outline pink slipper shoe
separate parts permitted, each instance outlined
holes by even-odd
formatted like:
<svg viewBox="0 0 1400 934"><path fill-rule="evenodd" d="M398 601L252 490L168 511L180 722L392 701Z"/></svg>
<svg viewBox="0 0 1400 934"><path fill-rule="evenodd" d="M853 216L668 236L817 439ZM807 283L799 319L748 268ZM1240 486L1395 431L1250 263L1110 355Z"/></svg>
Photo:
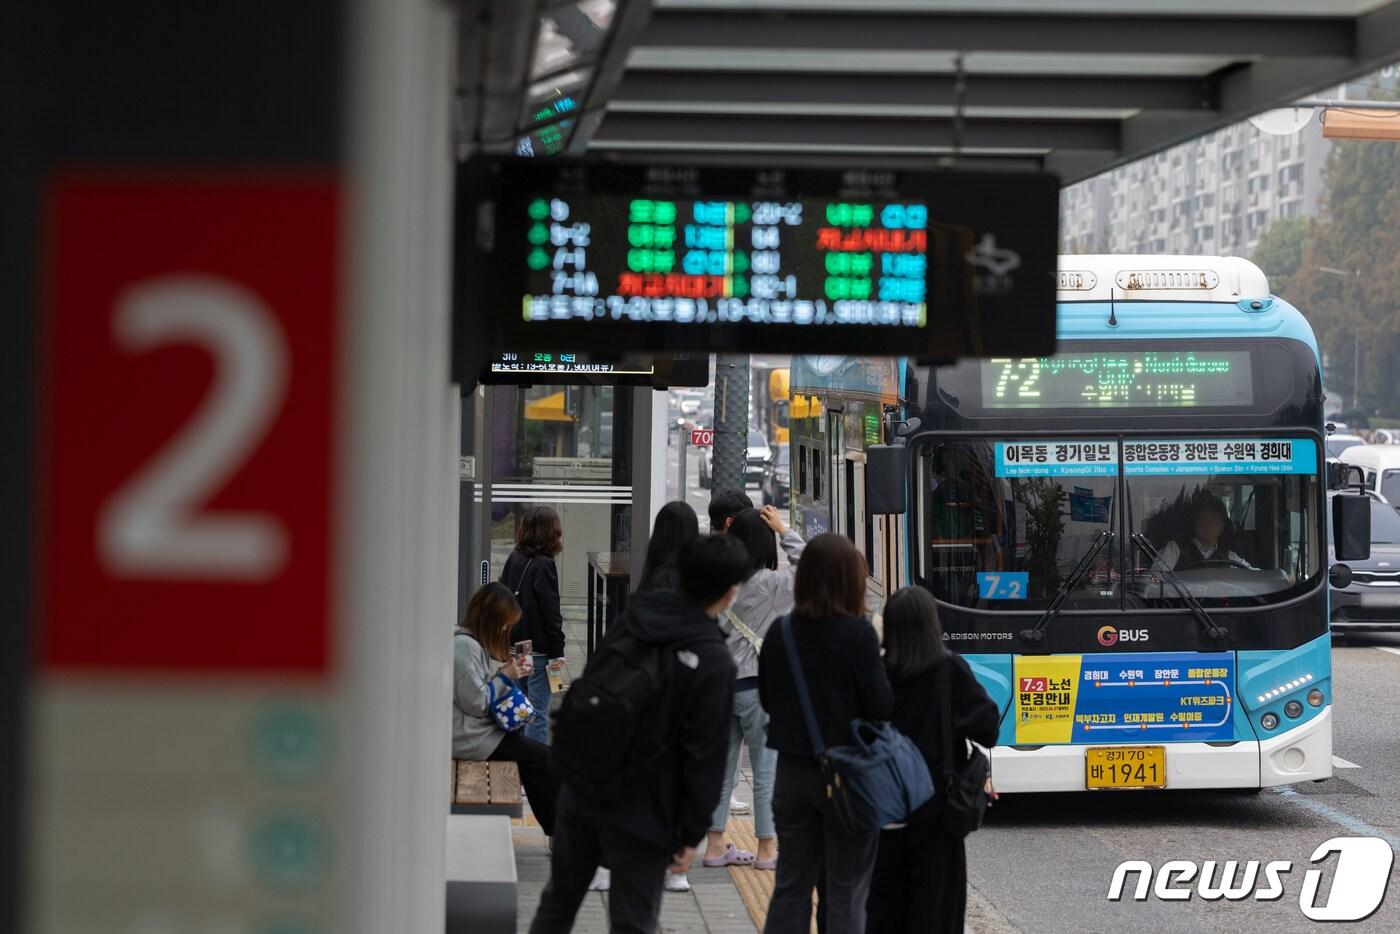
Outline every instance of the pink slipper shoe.
<svg viewBox="0 0 1400 934"><path fill-rule="evenodd" d="M759 859L754 862L753 867L759 870L776 871L778 856L770 859Z"/></svg>
<svg viewBox="0 0 1400 934"><path fill-rule="evenodd" d="M730 843L721 855L715 858L705 857L702 862L705 867L716 868L734 865L741 866L753 865L755 861L755 855L748 851L737 849L734 844Z"/></svg>

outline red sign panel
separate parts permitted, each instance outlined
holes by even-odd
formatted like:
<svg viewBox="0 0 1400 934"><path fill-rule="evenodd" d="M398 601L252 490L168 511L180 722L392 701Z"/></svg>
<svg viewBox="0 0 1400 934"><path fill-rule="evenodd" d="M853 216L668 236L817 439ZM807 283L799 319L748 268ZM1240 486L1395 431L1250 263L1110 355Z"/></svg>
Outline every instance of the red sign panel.
<svg viewBox="0 0 1400 934"><path fill-rule="evenodd" d="M239 176L208 173L162 178L129 176L61 177L50 191L41 377L38 656L45 669L324 672L330 663L331 508L339 221L336 186L323 176Z"/></svg>
<svg viewBox="0 0 1400 934"><path fill-rule="evenodd" d="M713 443L713 437L714 433L713 429L696 428L691 430L690 437L690 444L693 446L711 446Z"/></svg>

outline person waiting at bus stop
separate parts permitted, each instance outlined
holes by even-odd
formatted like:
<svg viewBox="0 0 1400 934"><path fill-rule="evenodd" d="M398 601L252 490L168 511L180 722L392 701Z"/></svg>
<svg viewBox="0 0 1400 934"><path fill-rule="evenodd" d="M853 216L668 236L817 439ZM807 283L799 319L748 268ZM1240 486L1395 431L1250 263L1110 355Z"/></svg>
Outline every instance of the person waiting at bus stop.
<svg viewBox="0 0 1400 934"><path fill-rule="evenodd" d="M509 761L516 762L532 811L546 835L553 836L557 783L548 765L548 747L517 731L507 732L498 725L489 708L492 697L509 691L512 682L524 682L534 662L530 656L511 657L509 635L521 616L521 608L510 590L500 583L488 583L471 596L463 621L454 636L453 727L452 758L468 761ZM547 716L537 709L536 717Z"/></svg>
<svg viewBox="0 0 1400 934"><path fill-rule="evenodd" d="M880 832L847 832L829 809L824 778L803 715L784 641L776 632L764 642L759 665L760 700L769 715L768 746L779 754L772 807L782 853L765 926L767 934L807 934L811 927L813 891L821 881L826 934L860 934L865 930L867 898ZM867 567L863 558L846 536L826 532L813 538L802 554L794 580L794 613L775 625L790 624L824 747L849 744L854 719L888 720L894 701L874 627L865 616Z"/></svg>
<svg viewBox="0 0 1400 934"><path fill-rule="evenodd" d="M1210 492L1202 490L1191 499L1191 532L1170 541L1161 548L1151 569L1155 571L1182 571L1200 567L1230 565L1252 570L1253 566L1225 545L1224 537L1229 525L1228 512L1224 503Z"/></svg>
<svg viewBox="0 0 1400 934"><path fill-rule="evenodd" d="M719 617L719 624L738 669L725 784L708 834L704 866L751 865L760 870L775 870L777 863L776 837L772 812L772 795L776 754L767 747L767 717L758 698L759 653L774 621L792 611L794 603L794 576L806 542L786 526L776 508L770 505L761 510L747 509L735 516L728 533L744 543L755 573L740 589L732 607ZM731 793L743 744L748 746L753 778L753 807L757 854L742 850L725 841L725 830L731 809ZM789 565L779 569L776 542L779 535Z"/></svg>
<svg viewBox="0 0 1400 934"><path fill-rule="evenodd" d="M726 532L737 515L745 509L752 509L754 504L751 498L741 490L729 489L714 493L708 507L711 532L717 533Z"/></svg>
<svg viewBox="0 0 1400 934"><path fill-rule="evenodd" d="M565 643L558 571L555 558L562 550L562 529L559 515L554 509L542 506L527 510L520 521L515 548L507 559L500 578L520 603L523 615L511 635L512 643L528 640L532 643L534 667L526 682L526 693L531 703L541 715L526 726L525 735L541 743L549 743L549 726L547 718L551 697L548 675L548 661L563 656Z"/></svg>
<svg viewBox="0 0 1400 934"><path fill-rule="evenodd" d="M967 762L969 740L988 748L996 742L1000 711L973 674L967 662L945 647L934 598L927 590L917 586L900 589L888 601L883 612L884 660L896 697L891 723L916 743L938 787L945 772L944 748L951 749L956 768ZM943 797L939 792L898 827L883 830L867 905L869 934L900 934L922 932L956 934L964 929L967 877L964 839L946 833L942 823ZM944 745L944 723L951 725L951 740ZM943 705L945 682L949 705L945 716Z"/></svg>
<svg viewBox="0 0 1400 934"><path fill-rule="evenodd" d="M562 778L550 874L530 929L531 934L569 932L598 865L605 864L612 870L608 907L611 931L649 934L657 928L667 865L681 871L688 866L709 824L722 784L735 670L714 619L727 608L750 571L747 553L738 539L709 534L688 542L679 554L679 591L645 591L634 594L558 711L553 761Z"/></svg>

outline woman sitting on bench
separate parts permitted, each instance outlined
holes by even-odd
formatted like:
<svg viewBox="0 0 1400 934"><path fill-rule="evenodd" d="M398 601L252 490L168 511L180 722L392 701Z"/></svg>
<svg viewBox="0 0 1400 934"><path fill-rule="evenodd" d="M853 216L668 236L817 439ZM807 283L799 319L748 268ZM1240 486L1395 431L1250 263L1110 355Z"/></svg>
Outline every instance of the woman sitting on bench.
<svg viewBox="0 0 1400 934"><path fill-rule="evenodd" d="M493 681L497 698L510 686L505 679L523 686L533 665L530 655L512 658L508 639L512 628L521 619L521 608L509 588L499 583L489 583L476 592L470 600L464 619L454 636L454 679L453 758L471 761L515 761L534 815L547 836L553 834L557 785L548 767L548 747L516 731L506 733L497 723L489 708ZM547 711L539 711L536 716L547 716Z"/></svg>

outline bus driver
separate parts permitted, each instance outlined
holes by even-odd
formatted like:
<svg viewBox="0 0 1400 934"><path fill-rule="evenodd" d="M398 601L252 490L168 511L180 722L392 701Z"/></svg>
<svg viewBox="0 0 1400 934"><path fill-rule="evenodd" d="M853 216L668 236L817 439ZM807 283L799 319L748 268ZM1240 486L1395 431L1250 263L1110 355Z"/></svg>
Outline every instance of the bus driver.
<svg viewBox="0 0 1400 934"><path fill-rule="evenodd" d="M1221 540L1227 526L1228 514L1223 502L1209 492L1203 491L1194 497L1191 509L1193 535L1170 541L1162 547L1152 567L1153 571L1161 572L1166 570L1183 571L1203 566L1227 564L1250 570L1256 569L1235 552L1223 547Z"/></svg>

